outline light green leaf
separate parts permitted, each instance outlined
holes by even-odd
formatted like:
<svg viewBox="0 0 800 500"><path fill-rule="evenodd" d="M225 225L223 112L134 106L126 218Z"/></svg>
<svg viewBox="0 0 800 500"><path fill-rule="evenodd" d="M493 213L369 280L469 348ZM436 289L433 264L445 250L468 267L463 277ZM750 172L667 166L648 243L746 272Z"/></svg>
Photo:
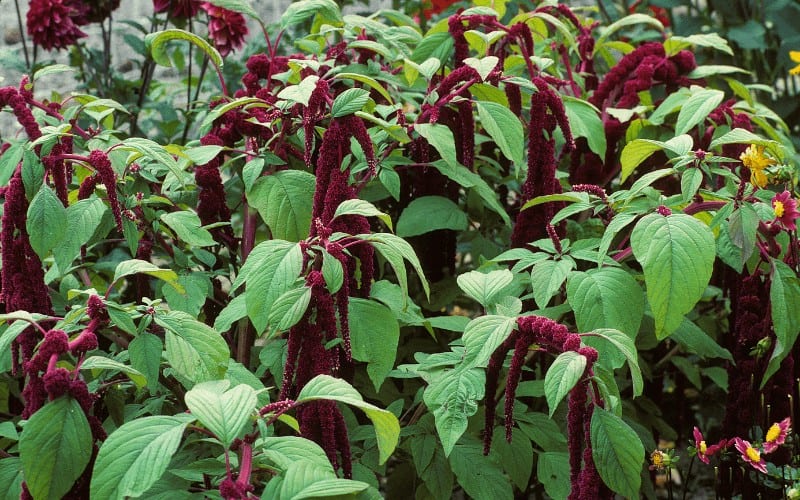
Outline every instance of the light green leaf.
<svg viewBox="0 0 800 500"><path fill-rule="evenodd" d="M59 271L62 275L66 273L74 260L79 255L81 246L88 243L97 230L105 213L109 208L98 198L94 196L90 198L78 201L66 209L66 230L63 238L53 249L54 258Z"/></svg>
<svg viewBox="0 0 800 500"><path fill-rule="evenodd" d="M6 493L0 492L0 500L19 500L22 489L23 476L22 465L19 458L14 456L0 459L0 484L6 485Z"/></svg>
<svg viewBox="0 0 800 500"><path fill-rule="evenodd" d="M310 173L297 170L282 170L258 179L247 194L248 204L256 208L264 221L270 229L274 238L296 242L306 238L309 233L315 186L315 177Z"/></svg>
<svg viewBox="0 0 800 500"><path fill-rule="evenodd" d="M350 199L342 202L337 208L334 214L334 219L341 216L348 215L361 215L366 217L373 216L377 217L392 230L392 222L389 215L379 210L371 203L367 201L359 199Z"/></svg>
<svg viewBox="0 0 800 500"><path fill-rule="evenodd" d="M194 416L210 431L219 439L226 448L239 436L255 413L257 402L255 390L247 384L241 384L227 390L228 385L227 381L216 381L197 384L185 394L185 403Z"/></svg>
<svg viewBox="0 0 800 500"><path fill-rule="evenodd" d="M197 35L180 29L169 29L163 31L147 34L144 39L145 45L151 56L156 63L163 66L171 67L171 63L166 48L166 43L175 40L186 40L200 48L209 58L217 68L223 67L223 59L217 50L205 40Z"/></svg>
<svg viewBox="0 0 800 500"><path fill-rule="evenodd" d="M604 267L590 270L586 272L577 272L570 274L567 284L567 298L575 314L578 331L585 332L600 328L615 328L633 337L637 334L644 312L644 295L642 289L633 277L623 269L612 267Z"/></svg>
<svg viewBox="0 0 800 500"><path fill-rule="evenodd" d="M400 428L398 420L392 413L365 402L360 394L346 381L326 375L318 375L306 384L296 398L296 403L301 404L308 401L322 399L338 401L361 409L374 425L379 452L379 463L383 464L393 452L398 443Z"/></svg>
<svg viewBox="0 0 800 500"><path fill-rule="evenodd" d="M292 3L286 9L281 17L281 29L284 30L290 26L299 24L318 15L329 24L334 25L341 25L343 21L338 5L332 0L303 0L301 1Z"/></svg>
<svg viewBox="0 0 800 500"><path fill-rule="evenodd" d="M100 356L90 356L83 361L80 366L80 369L100 370L110 370L119 371L126 374L137 386L142 387L146 385L147 381L146 377L139 371L132 367L106 357Z"/></svg>
<svg viewBox="0 0 800 500"><path fill-rule="evenodd" d="M587 360L585 356L573 351L567 351L560 354L553 362L545 375L544 386L546 399L550 410L549 415L552 416L562 399L567 395L583 376L586 368Z"/></svg>
<svg viewBox="0 0 800 500"><path fill-rule="evenodd" d="M379 93L390 105L394 105L394 101L386 89L376 80L374 78L356 73L342 72L344 73L339 73L333 76L333 80L345 79L357 81L367 85Z"/></svg>
<svg viewBox="0 0 800 500"><path fill-rule="evenodd" d="M257 444L262 450L265 456L280 469L285 470L289 468L292 463L303 461L312 463L319 468L324 469L333 474L334 470L323 449L316 443L308 439L297 436L287 436L283 437L265 437L258 440Z"/></svg>
<svg viewBox="0 0 800 500"><path fill-rule="evenodd" d="M323 260L321 271L326 284L326 287L331 294L338 292L343 284L344 280L344 272L343 267L340 261L326 251L322 252Z"/></svg>
<svg viewBox="0 0 800 500"><path fill-rule="evenodd" d="M363 491L369 488L369 484L364 482L340 478L331 478L318 481L304 488L298 493L292 497L292 500L298 500L310 498L323 498L336 496L336 497L355 494Z"/></svg>
<svg viewBox="0 0 800 500"><path fill-rule="evenodd" d="M477 106L479 119L485 130L497 145L505 157L517 165L524 165L524 134L522 122L507 107L497 103L486 101L478 101Z"/></svg>
<svg viewBox="0 0 800 500"><path fill-rule="evenodd" d="M446 126L441 124L435 124L422 123L414 125L414 129L419 133L419 135L426 139L430 145L434 147L441 157L447 164L451 168L465 168L458 163L456 154L455 141L452 131Z"/></svg>
<svg viewBox="0 0 800 500"><path fill-rule="evenodd" d="M352 114L357 111L360 111L369 100L369 91L359 88L352 88L346 90L338 95L334 100L332 106L331 113L334 118Z"/></svg>
<svg viewBox="0 0 800 500"><path fill-rule="evenodd" d="M165 340L167 360L173 370L190 381L195 383L222 378L229 358L229 350L227 344L221 335L210 327L181 311L172 311L165 314L157 314L154 321L167 330Z"/></svg>
<svg viewBox="0 0 800 500"><path fill-rule="evenodd" d="M113 500L121 500L126 497L138 497L145 493L165 472L180 443L185 427L196 418L187 414L179 414L174 416L151 416L135 419L124 424L114 431L102 445L97 456L91 483L91 497Z"/></svg>
<svg viewBox="0 0 800 500"><path fill-rule="evenodd" d="M177 289L179 292L183 292L183 289L177 281L178 276L176 272L170 269L163 269L149 262L137 259L131 259L119 263L116 268L113 280L114 283L125 277L135 274L146 274L166 282Z"/></svg>
<svg viewBox="0 0 800 500"><path fill-rule="evenodd" d="M591 420L591 439L593 460L604 483L614 491L625 497L638 499L641 482L641 472L644 461L645 450L636 432L621 419L612 413L599 407L595 407Z"/></svg>
<svg viewBox="0 0 800 500"><path fill-rule="evenodd" d="M219 153L224 149L223 146L215 145L206 145L204 146L197 146L184 149L183 154L191 160L195 165L203 165L211 161L218 156Z"/></svg>
<svg viewBox="0 0 800 500"><path fill-rule="evenodd" d="M410 244L401 238L389 233L371 233L373 234L356 235L357 238L370 242L373 246L389 263L395 272L398 283L407 297L408 293L408 281L405 266L403 259L407 260L411 264L420 280L427 297L430 298L430 289L419 260Z"/></svg>
<svg viewBox="0 0 800 500"><path fill-rule="evenodd" d="M397 348L399 342L400 332L399 326L392 310L375 301L357 298L350 298L348 307L349 315L350 337L353 359L367 363L367 373L377 392L388 374L394 366Z"/></svg>
<svg viewBox="0 0 800 500"><path fill-rule="evenodd" d="M513 273L506 269L504 270L498 270L485 273L478 271L472 271L459 275L457 279L458 286L469 296L485 307L494 304L496 300L502 298L502 294L513 281L514 277Z"/></svg>
<svg viewBox="0 0 800 500"><path fill-rule="evenodd" d="M662 339L670 335L681 324L684 315L690 311L702 296L710 279L716 254L714 236L709 227L693 217L683 214L673 214L665 217L659 214L649 214L638 222L631 234L631 245L634 255L643 268L648 298L655 320L657 338Z"/></svg>
<svg viewBox="0 0 800 500"><path fill-rule="evenodd" d="M133 339L129 345L129 353L132 366L145 376L149 388L154 389L158 387L158 380L159 372L164 346L160 338L153 334L145 332Z"/></svg>
<svg viewBox="0 0 800 500"><path fill-rule="evenodd" d="M484 397L485 374L483 369L479 368L450 370L433 380L424 393L425 404L432 410L435 418L436 427L446 455L449 456L456 443L466 430L469 417L475 414L477 410L477 401Z"/></svg>
<svg viewBox="0 0 800 500"><path fill-rule="evenodd" d="M560 289L575 265L573 261L564 259L562 260L545 260L537 262L533 267L531 271L531 285L533 289L534 299L539 308L545 308L552 298Z"/></svg>
<svg viewBox="0 0 800 500"><path fill-rule="evenodd" d="M175 232L179 239L189 245L201 247L206 246L214 246L216 242L209 231L201 227L201 221L199 217L195 212L188 211L173 212L163 213L159 218Z"/></svg>
<svg viewBox="0 0 800 500"><path fill-rule="evenodd" d="M40 258L44 259L50 251L62 241L67 231L67 211L52 189L43 184L28 206L26 226L31 246Z"/></svg>
<svg viewBox="0 0 800 500"><path fill-rule="evenodd" d="M491 356L494 352L508 337L516 325L516 319L503 316L486 315L473 319L466 327L462 338L466 351L463 362L470 367L486 367Z"/></svg>
<svg viewBox="0 0 800 500"><path fill-rule="evenodd" d="M574 137L586 137L589 149L602 158L605 157L607 146L606 141L605 130L597 108L586 101L569 96L564 95L562 98L570 127Z"/></svg>
<svg viewBox="0 0 800 500"><path fill-rule="evenodd" d="M735 128L713 140L709 146L709 149L714 149L720 146L728 144L755 144L765 146L772 146L777 144L775 141L769 140L745 129L739 128Z"/></svg>
<svg viewBox="0 0 800 500"><path fill-rule="evenodd" d="M208 3L236 12L246 15L260 22L262 21L256 10L251 6L249 1L245 0L206 0Z"/></svg>
<svg viewBox="0 0 800 500"><path fill-rule="evenodd" d="M496 56L489 56L478 59L478 58L471 57L464 59L464 63L477 71L482 81L485 81L486 79L496 66L499 60Z"/></svg>
<svg viewBox="0 0 800 500"><path fill-rule="evenodd" d="M247 285L245 296L247 312L258 334L262 334L268 323L270 311L277 298L293 287L295 282L302 271L303 259L302 251L299 245L280 240L269 240L260 244L251 252L241 270L240 275L246 276L241 281L238 276L234 284L234 289L246 279Z"/></svg>
<svg viewBox="0 0 800 500"><path fill-rule="evenodd" d="M595 54L603 46L610 35L623 28L640 24L651 26L660 31L664 32L664 26L655 18L644 14L636 13L624 17L611 24L603 30L602 34L598 38L595 47Z"/></svg>
<svg viewBox="0 0 800 500"><path fill-rule="evenodd" d="M679 112L675 128L676 134L684 134L690 131L691 129L705 120L710 112L714 110L722 101L724 97L724 92L714 89L709 89L705 88L696 92L686 100Z"/></svg>
<svg viewBox="0 0 800 500"><path fill-rule="evenodd" d="M588 341L592 337L597 337L606 341L613 345L624 356L628 363L632 380L634 397L641 395L643 390L643 381L640 368L638 362L638 356L634 341L634 337L629 336L619 330L602 328L595 330L588 334L584 335L584 341Z"/></svg>
<svg viewBox="0 0 800 500"><path fill-rule="evenodd" d="M93 439L87 418L80 405L73 397L63 396L45 405L31 416L24 428L19 441L20 458L26 484L32 496L36 499L59 499L71 489L75 481L82 473L91 458Z"/></svg>
<svg viewBox="0 0 800 500"><path fill-rule="evenodd" d="M115 150L130 151L134 153L127 160L129 164L135 161L141 157L145 157L152 162L162 166L166 166L177 179L182 179L183 173L174 157L161 145L149 139L135 137L131 137L126 139L121 143L115 146Z"/></svg>
<svg viewBox="0 0 800 500"><path fill-rule="evenodd" d="M281 90L277 96L280 99L289 101L292 103L299 103L307 107L311 96L316 88L320 76L311 74L305 77L299 84L293 85L289 85Z"/></svg>
<svg viewBox="0 0 800 500"><path fill-rule="evenodd" d="M267 324L272 336L288 330L300 321L307 309L311 299L312 292L310 287L302 286L297 288L293 288L288 290L277 298L270 308Z"/></svg>
<svg viewBox="0 0 800 500"><path fill-rule="evenodd" d="M797 313L800 309L800 280L792 268L779 260L773 259L771 263L771 277L770 294L771 316L776 339L774 348L760 385L761 389L773 374L777 372L781 363L791 351L796 342L800 328L800 317Z"/></svg>

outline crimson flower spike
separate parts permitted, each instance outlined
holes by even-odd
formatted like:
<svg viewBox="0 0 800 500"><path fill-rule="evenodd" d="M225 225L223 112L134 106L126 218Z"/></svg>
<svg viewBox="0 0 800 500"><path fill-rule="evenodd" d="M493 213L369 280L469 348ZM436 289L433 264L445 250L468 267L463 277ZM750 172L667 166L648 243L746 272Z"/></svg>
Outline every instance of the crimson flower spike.
<svg viewBox="0 0 800 500"><path fill-rule="evenodd" d="M92 150L88 159L89 164L95 169L102 182L106 187L108 198L116 224L118 230L121 232L123 229L120 204L117 196L116 185L117 179L109 158L107 154L101 150Z"/></svg>

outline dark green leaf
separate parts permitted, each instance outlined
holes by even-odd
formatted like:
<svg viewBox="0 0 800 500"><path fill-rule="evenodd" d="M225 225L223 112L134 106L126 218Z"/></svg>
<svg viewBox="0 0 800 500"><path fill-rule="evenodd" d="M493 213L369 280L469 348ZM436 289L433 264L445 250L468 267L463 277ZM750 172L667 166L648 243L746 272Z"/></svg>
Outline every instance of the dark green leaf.
<svg viewBox="0 0 800 500"><path fill-rule="evenodd" d="M773 259L771 263L772 267L771 274L770 296L771 314L776 339L773 351L761 382L762 389L773 374L777 372L783 359L790 353L800 332L800 317L797 313L800 309L800 280L792 268L779 260Z"/></svg>
<svg viewBox="0 0 800 500"><path fill-rule="evenodd" d="M398 220L397 227L397 235L403 237L415 236L437 230L444 229L463 231L468 228L468 218L465 212L454 202L441 196L424 196L415 199L404 209Z"/></svg>
<svg viewBox="0 0 800 500"><path fill-rule="evenodd" d="M612 413L596 406L591 418L591 439L593 459L600 475L606 485L614 491L627 498L638 498L641 481L641 472L644 461L644 448L636 432L621 419Z"/></svg>
<svg viewBox="0 0 800 500"><path fill-rule="evenodd" d="M0 484L6 485L6 492L0 492L0 500L19 500L22 487L23 476L21 460L14 456L0 459Z"/></svg>
<svg viewBox="0 0 800 500"><path fill-rule="evenodd" d="M349 319L352 354L354 359L367 363L367 374L378 392L384 380L394 365L400 333L399 326L392 311L385 306L375 301L357 298L351 298L349 302Z"/></svg>
<svg viewBox="0 0 800 500"><path fill-rule="evenodd" d="M505 157L518 165L524 165L524 135L522 121L505 106L493 102L483 101L477 101L478 114L482 126L497 145Z"/></svg>
<svg viewBox="0 0 800 500"><path fill-rule="evenodd" d="M55 248L62 240L67 232L67 211L52 189L46 185L42 185L28 207L26 225L31 246L40 258L44 259L51 249Z"/></svg>
<svg viewBox="0 0 800 500"><path fill-rule="evenodd" d="M483 455L481 445L476 442L467 444L459 444L454 447L449 457L450 465L457 478L459 483L470 497L478 499L508 500L513 499L513 492L510 484L497 463L489 457Z"/></svg>
<svg viewBox="0 0 800 500"><path fill-rule="evenodd" d="M158 387L158 378L162 355L164 348L163 343L160 338L155 335L145 332L133 339L129 345L129 353L132 366L144 375L147 381L148 388L154 389Z"/></svg>

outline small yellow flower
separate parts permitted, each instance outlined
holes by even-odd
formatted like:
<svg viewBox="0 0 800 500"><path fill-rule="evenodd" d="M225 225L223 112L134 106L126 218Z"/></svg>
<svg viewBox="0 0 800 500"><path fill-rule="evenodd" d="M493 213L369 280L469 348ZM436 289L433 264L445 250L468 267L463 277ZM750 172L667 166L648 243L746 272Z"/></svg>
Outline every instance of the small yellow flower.
<svg viewBox="0 0 800 500"><path fill-rule="evenodd" d="M739 156L744 166L750 169L751 174L750 181L754 186L761 188L765 188L768 182L767 176L764 171L769 166L776 164L776 160L765 156L763 146L752 144Z"/></svg>
<svg viewBox="0 0 800 500"><path fill-rule="evenodd" d="M666 456L665 453L660 450L656 449L656 450L652 452L650 457L652 465L651 469L652 468L659 470L663 469L665 466L665 460Z"/></svg>
<svg viewBox="0 0 800 500"><path fill-rule="evenodd" d="M793 62L800 63L800 51L790 51L789 55ZM796 75L800 74L800 64L799 64L790 70L790 75Z"/></svg>
<svg viewBox="0 0 800 500"><path fill-rule="evenodd" d="M773 209L775 217L778 218L782 217L784 213L784 205L783 203L779 201L775 201L773 204Z"/></svg>

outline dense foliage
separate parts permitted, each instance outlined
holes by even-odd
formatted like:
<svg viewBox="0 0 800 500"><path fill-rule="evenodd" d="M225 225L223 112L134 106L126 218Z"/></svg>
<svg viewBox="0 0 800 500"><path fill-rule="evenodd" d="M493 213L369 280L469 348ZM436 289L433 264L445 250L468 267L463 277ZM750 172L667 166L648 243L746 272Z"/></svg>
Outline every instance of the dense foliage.
<svg viewBox="0 0 800 500"><path fill-rule="evenodd" d="M301 0L290 5L277 25L266 26L246 0L156 0L150 29L131 21L125 40L139 55L140 80L128 81L110 65L114 1L32 0L26 28L41 50L69 50L72 66L29 61L30 78L0 89L0 107L19 123L0 149L2 197L0 306L0 484L10 485L3 498L450 498L457 489L477 499L535 495L569 499L655 496L659 490L713 491L722 497L800 498L797 439L792 431L800 370L795 360L800 304L796 152L786 122L758 98L763 85L741 82L742 68L711 62L735 53L716 32L672 34L666 10L635 11L640 5L574 9L565 4L475 0L471 6L439 1L366 15L344 14L333 0ZM37 86L73 72L83 92L45 95ZM83 25L101 24L102 48L86 44ZM159 79L158 66L174 66L182 76L180 82Z"/></svg>

